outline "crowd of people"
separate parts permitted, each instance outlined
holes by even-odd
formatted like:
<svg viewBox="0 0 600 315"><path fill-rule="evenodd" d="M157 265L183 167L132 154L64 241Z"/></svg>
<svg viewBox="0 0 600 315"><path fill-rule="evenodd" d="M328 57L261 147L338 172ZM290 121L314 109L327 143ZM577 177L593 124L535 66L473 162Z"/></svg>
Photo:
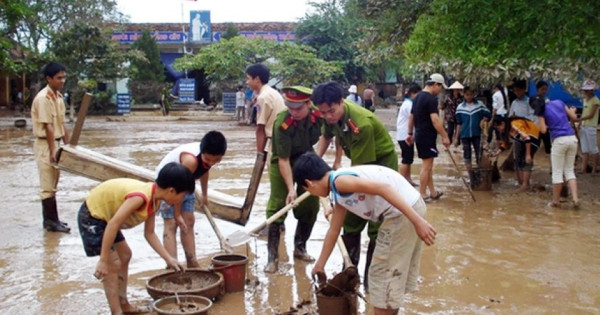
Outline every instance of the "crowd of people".
<svg viewBox="0 0 600 315"><path fill-rule="evenodd" d="M599 100L593 94L596 84L588 80L581 89L587 92L582 115L578 118L574 109L557 100L545 100L546 82L538 82L538 97L527 99L525 82L516 81L512 89L516 97L510 104L506 89L500 85L495 86L491 110L475 97L475 90L456 81L448 87L442 74L432 74L422 87L411 85L398 113L396 139L401 149L400 167L394 143L386 128L374 113L375 91L369 85L360 98L354 85L347 90L335 82L325 82L314 87L286 86L279 91L268 85L271 71L264 64L253 64L246 69L246 90L240 85L236 96L236 119L246 121L255 107L257 152L269 151L270 192L266 212L268 218L306 192L312 194L293 209L293 215L297 222L294 238L294 259L314 263L312 275L325 277L325 265L340 233L353 264L357 265L361 255L361 234L366 227L368 238L363 285L376 314L394 314L403 305L403 294L416 290L422 244L433 245L437 231L425 220L426 204L440 198L444 193L434 186L433 164L438 155L437 134L446 150L453 144L462 143L464 163L469 167L481 160L482 148L493 141L492 131L500 148L508 148L511 141L521 191L528 189L534 155L544 134L548 135L547 151L551 149L553 196L550 206L559 206L563 180L568 183L575 207L579 206L574 166L578 140L571 121L583 125L579 130L584 172L588 161L592 160L592 173L597 171L598 153L596 138ZM126 293L128 266L132 253L120 230L144 223L144 234L148 242L171 269L180 270L185 267L177 260L176 234L178 229L188 268L197 267L194 233L194 203L207 204L209 169L223 159L227 149L227 141L220 131L209 131L200 141L181 145L168 152L156 168L156 180L150 184L130 179L115 179L104 182L90 191L78 214L79 230L86 256L100 256L94 276L102 280L111 312L115 313L139 311L139 307L129 303ZM51 63L44 70L47 87L38 93L32 105L34 148L39 171L43 212L43 228L49 231L70 233L69 225L59 220L55 196L59 172L54 166L59 141L70 142L64 119L65 108L60 92L64 85L67 70L61 64ZM320 199L330 197L332 208L325 215L331 217L321 253L316 260L306 250L320 207ZM269 225L267 236L268 261L264 269L267 274L278 273L280 235L285 215ZM414 146L423 162L418 183L412 182L410 169L414 159ZM154 233L155 215L160 212L164 220L163 242ZM330 148L335 148L335 160L331 166L321 158ZM445 88L451 90L440 103L438 99ZM342 154L350 160L350 166L342 166ZM195 180L200 181L201 193L195 193ZM443 119L438 115L440 108L444 111Z"/></svg>
<svg viewBox="0 0 600 315"><path fill-rule="evenodd" d="M544 81L537 81L535 95L527 96L527 80L514 80L510 91L500 84L494 85L490 108L476 98L475 90L456 81L448 88L442 75L434 74L427 81L422 92L417 84L409 87L405 94L405 99L398 111L397 122L397 138L402 154L401 174L411 183L410 167L413 162L414 145L423 163L419 182L421 195L426 201L435 199L443 193L435 189L431 172L433 160L438 154L435 142L437 134L441 135L443 145L448 149L451 143L462 146L464 164L468 170L473 166L472 157L474 152L476 166L480 166L483 152L493 157L503 150L511 149L519 193L529 191L534 157L541 146L550 159L553 188L553 197L548 206L559 207L561 190L565 181L571 193L573 207L578 208L580 204L574 167L580 142L581 162L579 173L597 173L598 159L597 131L599 99L593 92L598 89L596 83L590 80L585 81L581 87L583 95L582 113L578 116L576 107L566 105L562 100L549 100L547 96L549 85ZM449 90L441 102L437 98L442 88ZM443 110L443 128L438 116L438 110Z"/></svg>

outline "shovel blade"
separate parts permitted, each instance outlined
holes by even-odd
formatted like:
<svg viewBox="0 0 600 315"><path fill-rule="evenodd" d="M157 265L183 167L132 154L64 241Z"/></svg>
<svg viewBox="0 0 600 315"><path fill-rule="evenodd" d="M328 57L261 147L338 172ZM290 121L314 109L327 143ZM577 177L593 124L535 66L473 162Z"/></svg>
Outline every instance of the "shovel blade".
<svg viewBox="0 0 600 315"><path fill-rule="evenodd" d="M251 236L247 233L243 231L239 230L232 233L226 237L226 240L229 245L233 247L239 246L244 244L248 242L251 238Z"/></svg>

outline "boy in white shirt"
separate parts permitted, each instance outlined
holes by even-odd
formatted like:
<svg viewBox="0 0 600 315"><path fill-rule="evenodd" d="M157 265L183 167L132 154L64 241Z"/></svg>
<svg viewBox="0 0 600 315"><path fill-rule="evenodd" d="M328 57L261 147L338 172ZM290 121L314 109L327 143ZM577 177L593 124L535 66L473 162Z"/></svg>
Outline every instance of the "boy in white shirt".
<svg viewBox="0 0 600 315"><path fill-rule="evenodd" d="M339 169L334 171L319 157L313 153L304 153L294 164L293 173L295 182L314 195L325 197L331 193L334 206L330 226L325 238L322 251L312 270L312 274L325 275L324 267L336 243L347 212L349 211L362 218L377 222L383 222L379 230L375 250L369 272L369 291L375 314L395 314L403 304L403 295L416 290L422 246L417 237L421 238L427 245L432 245L435 240L436 231L424 218L426 206L418 191L399 173L391 169L376 165L363 165Z"/></svg>

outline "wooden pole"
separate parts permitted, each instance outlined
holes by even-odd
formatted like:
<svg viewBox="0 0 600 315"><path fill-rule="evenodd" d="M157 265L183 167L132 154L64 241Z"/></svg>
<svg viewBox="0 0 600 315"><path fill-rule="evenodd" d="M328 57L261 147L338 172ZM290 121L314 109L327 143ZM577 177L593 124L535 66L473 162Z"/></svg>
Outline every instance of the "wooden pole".
<svg viewBox="0 0 600 315"><path fill-rule="evenodd" d="M79 109L76 123L71 135L69 145L76 146L78 142L83 126L87 112L93 96L89 93L85 93L81 105Z"/></svg>

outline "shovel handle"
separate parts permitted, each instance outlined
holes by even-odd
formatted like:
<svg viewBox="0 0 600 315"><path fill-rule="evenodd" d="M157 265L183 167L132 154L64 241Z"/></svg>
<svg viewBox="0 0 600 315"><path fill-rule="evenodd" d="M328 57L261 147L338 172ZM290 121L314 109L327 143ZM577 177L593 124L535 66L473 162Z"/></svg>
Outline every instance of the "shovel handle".
<svg viewBox="0 0 600 315"><path fill-rule="evenodd" d="M267 226L272 223L278 219L284 214L286 213L293 208L310 196L310 192L306 191L292 202L282 208L270 217L265 221L254 228L248 233L251 234L256 234Z"/></svg>
<svg viewBox="0 0 600 315"><path fill-rule="evenodd" d="M464 185L470 194L471 197L474 202L476 202L475 196L474 195L470 187L462 175L460 175L460 171L456 162L452 154L449 149L446 149L446 151L450 157L451 160L456 169L459 174L460 178L461 178Z"/></svg>
<svg viewBox="0 0 600 315"><path fill-rule="evenodd" d="M342 255L346 268L353 266L354 266L349 256L349 254L346 247L344 242L341 236L338 236L336 241L339 249ZM329 206L327 200L329 198L322 198L322 204L325 208L325 205ZM332 215L332 214L331 214L327 216L327 219L330 223Z"/></svg>
<svg viewBox="0 0 600 315"><path fill-rule="evenodd" d="M206 205L203 205L203 209L206 216L209 222L220 242L221 249L225 251L226 253L230 253L233 251L231 246L227 243L226 239L224 238L213 217L211 212ZM195 190L195 195L198 200L202 197L200 193L199 194L198 189Z"/></svg>

